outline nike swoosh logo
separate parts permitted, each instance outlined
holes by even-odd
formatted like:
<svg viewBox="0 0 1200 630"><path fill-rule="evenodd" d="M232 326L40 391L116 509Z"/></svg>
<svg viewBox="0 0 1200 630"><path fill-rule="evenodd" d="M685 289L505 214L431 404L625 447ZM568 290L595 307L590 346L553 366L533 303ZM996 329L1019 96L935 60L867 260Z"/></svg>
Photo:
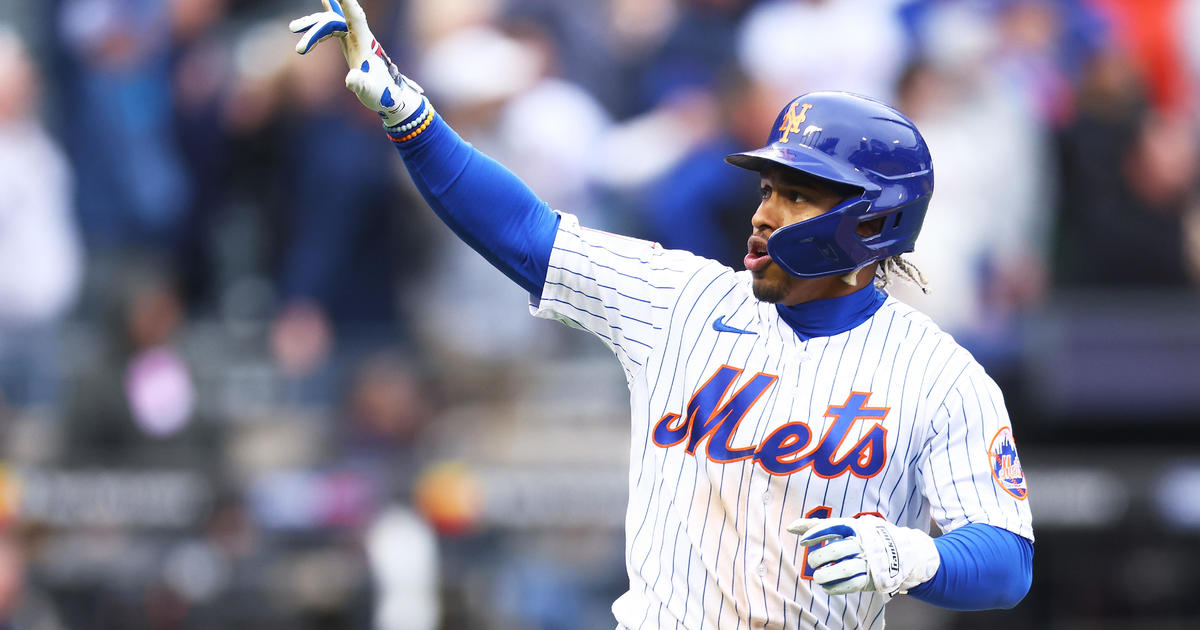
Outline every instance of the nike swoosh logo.
<svg viewBox="0 0 1200 630"><path fill-rule="evenodd" d="M719 332L727 332L739 334L757 334L756 332L733 327L727 325L723 323L724 317L723 315L715 319L712 323L712 328Z"/></svg>

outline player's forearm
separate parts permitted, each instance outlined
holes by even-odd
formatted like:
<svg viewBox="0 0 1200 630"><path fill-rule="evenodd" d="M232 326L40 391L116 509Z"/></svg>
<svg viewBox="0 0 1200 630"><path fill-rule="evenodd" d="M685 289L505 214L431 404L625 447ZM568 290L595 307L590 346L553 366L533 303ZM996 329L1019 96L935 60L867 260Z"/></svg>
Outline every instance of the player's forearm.
<svg viewBox="0 0 1200 630"><path fill-rule="evenodd" d="M458 236L511 279L531 293L540 294L544 283L559 217L514 174L464 141L438 115L433 114L427 127L415 137L401 141L404 136L391 135L416 185L431 208Z"/></svg>
<svg viewBox="0 0 1200 630"><path fill-rule="evenodd" d="M1006 530L982 524L971 524L934 539L942 562L939 569L932 579L910 590L909 595L927 603L954 610L1010 609L1022 600L1031 585L1033 544L1028 540Z"/></svg>
<svg viewBox="0 0 1200 630"><path fill-rule="evenodd" d="M429 204L457 235L529 292L541 294L559 218L514 175L467 144L436 115L419 85L401 74L370 31L365 14L357 0L321 0L324 10L292 21L288 28L301 35L295 50L304 55L321 41L336 37L348 64L346 85L364 105L377 113L403 156L413 178Z"/></svg>

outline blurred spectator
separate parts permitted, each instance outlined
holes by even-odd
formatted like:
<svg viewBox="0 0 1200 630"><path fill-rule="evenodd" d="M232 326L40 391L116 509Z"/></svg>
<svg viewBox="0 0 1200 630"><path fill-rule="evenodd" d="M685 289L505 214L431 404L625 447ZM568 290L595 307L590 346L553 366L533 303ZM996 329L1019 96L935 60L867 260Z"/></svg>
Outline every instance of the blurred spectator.
<svg viewBox="0 0 1200 630"><path fill-rule="evenodd" d="M1183 2L1179 7L1177 16L1172 25L1175 30L1173 39L1178 42L1182 69L1191 77L1193 90L1198 89L1196 82L1200 76L1200 37L1196 36L1200 33L1200 2ZM1192 103L1195 107L1197 95L1193 94Z"/></svg>
<svg viewBox="0 0 1200 630"><path fill-rule="evenodd" d="M168 255L179 244L187 218L189 183L172 131L172 103L170 85L168 6L157 0L65 0L59 16L60 27L77 74L69 99L71 112L86 113L85 121L66 113L70 129L70 147L78 174L79 214L87 244L101 252L129 247Z"/></svg>
<svg viewBox="0 0 1200 630"><path fill-rule="evenodd" d="M758 177L726 166L723 156L762 143L761 130L769 125L785 97L772 91L769 84L747 77L735 64L738 25L752 3L745 0L688 0L660 10L653 32L644 24L633 24L631 16L649 10L630 3L618 3L616 17L628 20L629 35L642 34L645 50L633 64L640 115L623 123L607 136L601 152L600 179L619 195L630 196L642 220L624 231L664 243L665 247L686 249L740 268L749 217L757 203Z"/></svg>
<svg viewBox="0 0 1200 630"><path fill-rule="evenodd" d="M0 190L5 191L0 200L0 404L51 403L58 369L54 339L55 325L76 299L82 268L81 253L73 220L71 171L60 148L49 136L36 116L40 100L38 72L16 34L0 23Z"/></svg>
<svg viewBox="0 0 1200 630"><path fill-rule="evenodd" d="M498 18L503 5L502 0L414 0L409 3L410 22L419 49L426 50L437 42L460 31L492 23Z"/></svg>
<svg viewBox="0 0 1200 630"><path fill-rule="evenodd" d="M1079 4L1082 0L1005 0L998 2L946 2L942 0L909 0L901 11L913 41L911 59L920 59L939 67L975 65L998 88L1007 88L1043 125L1058 126L1071 115L1071 74L1073 59L1083 51L1090 51L1099 20Z"/></svg>
<svg viewBox="0 0 1200 630"><path fill-rule="evenodd" d="M610 124L607 114L594 98L574 83L555 77L553 38L526 22L513 36L490 24L456 31L431 45L420 63L419 76L443 115L472 143L520 176L551 206L586 217L591 225L610 228L619 221L612 212L600 212L592 183L595 148ZM529 318L522 307L529 297L440 225L430 230L438 258L427 286L423 290L425 305L422 330L426 339L436 346L435 354L510 362L525 356L532 345L561 337ZM487 311L486 323L475 315Z"/></svg>
<svg viewBox="0 0 1200 630"><path fill-rule="evenodd" d="M1058 222L1057 280L1064 286L1180 286L1188 284L1183 217L1194 197L1197 170L1194 128L1184 119L1162 115L1149 108L1144 87L1126 55L1118 47L1099 51L1087 68L1079 88L1077 117L1059 135L1062 186Z"/></svg>
<svg viewBox="0 0 1200 630"><path fill-rule="evenodd" d="M789 95L816 90L842 90L891 101L895 82L905 62L906 43L898 12L899 0L775 0L755 6L745 18L739 35L738 59L754 79L774 86Z"/></svg>
<svg viewBox="0 0 1200 630"><path fill-rule="evenodd" d="M607 16L603 23L606 30L605 40L609 42L606 48L612 52L609 64L610 72L615 71L618 76L600 89L601 98L612 107L614 112L621 118L642 115L666 94L654 88L651 82L651 66L656 52L663 48L678 22L680 4L672 0L614 0L606 6Z"/></svg>
<svg viewBox="0 0 1200 630"><path fill-rule="evenodd" d="M412 485L428 454L420 446L422 432L432 413L432 390L399 353L384 350L371 355L355 369L344 405L345 418L335 429L342 437L338 450L348 466L369 477L380 498L386 501L411 501Z"/></svg>
<svg viewBox="0 0 1200 630"><path fill-rule="evenodd" d="M736 56L739 25L752 4L751 0L685 0L673 3L651 2L614 2L612 10L616 32L635 38L639 45L630 50L623 50L627 80L621 82L627 94L620 95L626 106L624 114L641 114L680 93L698 89L715 89L725 68L730 66Z"/></svg>
<svg viewBox="0 0 1200 630"><path fill-rule="evenodd" d="M498 26L480 26L459 31L432 45L423 59L422 75L431 77L423 83L473 143L520 176L535 192L553 206L596 218L594 192L591 188L594 156L593 146L611 124L607 113L591 94L575 83L560 78L558 45L552 34L540 23L524 19L509 23L503 32Z"/></svg>
<svg viewBox="0 0 1200 630"><path fill-rule="evenodd" d="M181 162L191 183L179 246L173 250L173 264L180 279L181 295L189 310L212 305L219 282L215 242L215 224L221 211L229 204L231 139L226 132L224 114L233 73L230 38L224 34L228 0L169 0L172 117L172 124Z"/></svg>
<svg viewBox="0 0 1200 630"><path fill-rule="evenodd" d="M622 229L624 233L660 240L668 247L679 247L728 261L733 260L745 228L733 206L749 199L753 204L739 212L751 211L756 202L757 179L727 167L722 159L710 160L761 142L761 129L752 129L753 124L769 125L780 103L791 97L775 91L776 84L748 77L736 61L736 44L742 17L753 3L742 0L692 0L682 3L658 2L616 2L613 7L614 37L623 39L619 45L628 66L630 92L626 99L636 103L636 115L617 124L605 136L597 151L596 178L618 201L628 197L642 219ZM693 216L712 216L714 220L705 224ZM687 208L696 203L695 214Z"/></svg>
<svg viewBox="0 0 1200 630"><path fill-rule="evenodd" d="M927 295L902 282L889 290L928 314L989 366L1015 357L1015 316L1037 304L1044 294L1048 271L1046 256L1052 194L1049 141L1043 124L1051 117L1041 96L1043 73L1023 71L1028 60L1023 58L1027 45L1022 29L996 28L995 15L956 3L945 3L931 11L924 26L926 60L911 62L897 88L898 106L915 120L931 148L937 175L937 187L916 251L908 256L926 275L931 285ZM1054 23L1038 27L1056 32ZM1030 4L1021 0L1014 7Z"/></svg>
<svg viewBox="0 0 1200 630"><path fill-rule="evenodd" d="M289 376L304 378L326 365L326 355L351 367L366 350L380 343L390 343L406 334L398 291L424 268L426 243L407 197L399 194L392 148L380 131L378 119L363 111L341 85L345 63L336 47L320 47L290 69L286 80L288 109L280 111L284 141L276 176L287 184L279 206L272 209L278 246L277 273L281 307L270 338L277 361ZM324 384L320 398L334 395Z"/></svg>
<svg viewBox="0 0 1200 630"><path fill-rule="evenodd" d="M996 49L983 71L993 74L1004 83L995 88L1013 90L1018 106L1025 107L1027 115L1035 116L1044 127L1056 127L1062 125L1070 115L1072 103L1071 83L1063 65L1063 41L1074 17L1070 12L1069 3L1058 3L1047 0L1016 0L1001 5L991 19L995 21L999 40L995 43Z"/></svg>
<svg viewBox="0 0 1200 630"><path fill-rule="evenodd" d="M1196 105L1195 79L1187 70L1187 66L1183 61L1183 42L1191 37L1178 27L1184 17L1187 5L1196 3L1186 0L1141 0L1134 2L1119 0L1087 0L1097 11L1109 20L1115 40L1130 56L1130 61L1142 78L1148 99L1156 109L1170 116L1187 112Z"/></svg>
<svg viewBox="0 0 1200 630"><path fill-rule="evenodd" d="M732 167L724 162L724 156L762 144L762 130L768 128L777 113L780 101L772 91L735 70L731 70L720 80L716 118L724 125L713 125L711 134L700 141L665 174L655 180L645 191L645 205L651 226L650 239L658 241L668 248L684 249L740 269L746 252L745 239L750 233L750 218L759 202L759 178L757 174Z"/></svg>
<svg viewBox="0 0 1200 630"><path fill-rule="evenodd" d="M1 523L0 528L0 630L59 630L65 627L54 607L40 587L30 584L28 577L29 569L23 527L9 523Z"/></svg>
<svg viewBox="0 0 1200 630"><path fill-rule="evenodd" d="M718 102L708 88L691 88L677 91L649 111L616 125L603 137L603 141L597 148L597 178L607 189L618 192L636 191L662 177L699 145L720 132L723 121L718 120Z"/></svg>
<svg viewBox="0 0 1200 630"><path fill-rule="evenodd" d="M74 466L85 465L203 467L214 465L215 427L195 418L195 392L190 369L178 349L176 340L183 312L178 294L170 280L142 262L122 273L123 286L114 291L108 306L104 332L106 340L98 355L77 366L78 373L66 407L66 452L63 460Z"/></svg>
<svg viewBox="0 0 1200 630"><path fill-rule="evenodd" d="M429 526L408 508L392 506L381 513L372 523L367 531L364 543L374 582L376 601L374 608L373 630L432 630L437 627L441 608L438 598L438 556L437 541Z"/></svg>
<svg viewBox="0 0 1200 630"><path fill-rule="evenodd" d="M20 591L24 582L25 564L23 554L8 534L6 524L0 532L0 630L16 630L14 619L21 595Z"/></svg>
<svg viewBox="0 0 1200 630"><path fill-rule="evenodd" d="M506 0L504 15L498 19L504 23L533 24L553 39L555 51L553 62L555 76L566 77L582 87L616 117L627 117L630 93L635 87L627 76L617 58L626 51L619 50L608 26L619 2L575 2L565 3L558 0Z"/></svg>

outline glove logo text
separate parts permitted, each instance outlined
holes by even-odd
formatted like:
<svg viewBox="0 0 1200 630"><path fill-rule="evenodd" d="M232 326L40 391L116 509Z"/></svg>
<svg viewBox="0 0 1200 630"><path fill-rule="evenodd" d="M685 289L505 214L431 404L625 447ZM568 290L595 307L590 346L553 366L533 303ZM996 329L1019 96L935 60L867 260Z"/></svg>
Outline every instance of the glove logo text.
<svg viewBox="0 0 1200 630"><path fill-rule="evenodd" d="M888 567L889 575L893 578L898 577L900 573L900 563L897 545L889 532L887 526L876 526L876 531L884 541L885 547L885 551L888 555Z"/></svg>

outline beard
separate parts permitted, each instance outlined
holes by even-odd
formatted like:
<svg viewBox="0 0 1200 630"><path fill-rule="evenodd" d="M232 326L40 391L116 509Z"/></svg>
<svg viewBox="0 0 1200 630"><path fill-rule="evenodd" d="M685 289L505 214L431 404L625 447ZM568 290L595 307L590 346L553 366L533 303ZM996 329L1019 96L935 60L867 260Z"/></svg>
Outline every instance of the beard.
<svg viewBox="0 0 1200 630"><path fill-rule="evenodd" d="M773 303L778 303L784 299L787 295L788 283L780 280L767 277L755 278L752 284L752 291L756 299L764 302Z"/></svg>

